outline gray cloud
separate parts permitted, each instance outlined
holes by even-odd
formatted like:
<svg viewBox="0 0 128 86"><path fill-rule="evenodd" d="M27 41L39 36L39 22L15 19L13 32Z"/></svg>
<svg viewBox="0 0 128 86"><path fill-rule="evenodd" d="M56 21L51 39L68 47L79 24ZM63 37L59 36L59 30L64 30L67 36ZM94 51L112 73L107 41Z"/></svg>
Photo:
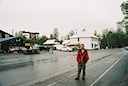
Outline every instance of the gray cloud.
<svg viewBox="0 0 128 86"><path fill-rule="evenodd" d="M121 4L123 0L2 0L0 3L0 28L8 32L11 32L11 29L15 29L15 31L22 30L26 30L40 32L41 35L49 35L56 26L59 30L61 35L65 35L66 34L72 29L80 29L80 30L84 28L87 30L92 31L96 30L99 32L106 28L115 28L116 26L116 22L121 20L122 18L122 13L120 7Z"/></svg>

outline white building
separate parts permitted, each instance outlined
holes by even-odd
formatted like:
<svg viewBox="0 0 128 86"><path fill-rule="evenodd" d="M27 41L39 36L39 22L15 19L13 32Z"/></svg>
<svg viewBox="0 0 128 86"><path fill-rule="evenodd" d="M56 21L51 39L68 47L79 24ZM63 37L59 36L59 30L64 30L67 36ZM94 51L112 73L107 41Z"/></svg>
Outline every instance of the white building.
<svg viewBox="0 0 128 86"><path fill-rule="evenodd" d="M90 34L84 31L83 31L80 33L76 34L71 37L70 38L70 44L79 44L77 43L84 44L85 45L85 49L90 49L88 50L96 49L100 49L100 46L98 41L98 37L97 37L93 35L88 35Z"/></svg>

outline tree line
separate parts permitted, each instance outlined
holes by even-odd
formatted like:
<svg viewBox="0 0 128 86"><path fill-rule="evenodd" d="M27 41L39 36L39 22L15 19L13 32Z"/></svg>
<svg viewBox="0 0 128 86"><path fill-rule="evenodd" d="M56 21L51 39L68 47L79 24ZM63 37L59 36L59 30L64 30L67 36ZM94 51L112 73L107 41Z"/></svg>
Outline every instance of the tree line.
<svg viewBox="0 0 128 86"><path fill-rule="evenodd" d="M115 31L114 31L107 29L104 30L101 37L99 37L99 40L101 48L106 48L107 47L111 48L116 47L121 47L128 46L128 17L127 13L128 15L127 9L128 11L128 2L126 1L122 3L121 6L120 6L123 13L124 17L120 23L119 23L121 27L119 28ZM123 30L120 28L125 28L125 31L121 31Z"/></svg>
<svg viewBox="0 0 128 86"><path fill-rule="evenodd" d="M60 35L58 28L54 28L52 34L51 32L50 37L46 37L48 36L42 35L42 36L35 39L26 39L26 38L22 33L21 35L20 31L15 33L15 36L21 36L25 38L28 42L39 44L41 45L48 40L56 39L55 40L55 41L60 43L61 45L64 39L65 40L69 40L71 36L75 34L74 30L71 30L68 34L63 37L59 39L59 33Z"/></svg>
<svg viewBox="0 0 128 86"><path fill-rule="evenodd" d="M126 32L122 31L122 29L118 28L118 29L114 31L110 29L107 29L103 30L102 35L97 35L97 31L95 29L94 34L94 35L98 37L101 48L106 48L106 47L110 48L121 47L128 46L128 34L127 36ZM42 45L43 43L50 39L55 39L55 41L60 43L61 45L63 41L62 39L59 39L59 32L57 28L56 28L54 29L53 30L53 31L50 35L50 37L48 37L44 35L43 35L40 37L36 39L26 39L27 41L38 44ZM69 40L71 36L75 34L74 30L72 30L66 35L65 35L64 39Z"/></svg>
<svg viewBox="0 0 128 86"><path fill-rule="evenodd" d="M122 31L120 28L115 31L107 29L106 29L103 31L102 36L99 37L99 40L101 48L106 48L106 47L110 48L121 47L128 46L128 34L127 36L126 32Z"/></svg>

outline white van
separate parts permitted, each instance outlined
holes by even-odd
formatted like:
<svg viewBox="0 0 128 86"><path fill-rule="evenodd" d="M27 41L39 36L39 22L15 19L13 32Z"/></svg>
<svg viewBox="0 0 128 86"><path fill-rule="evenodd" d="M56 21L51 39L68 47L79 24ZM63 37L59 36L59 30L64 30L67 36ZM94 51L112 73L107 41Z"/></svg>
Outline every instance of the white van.
<svg viewBox="0 0 128 86"><path fill-rule="evenodd" d="M54 45L52 46L56 47L57 50L61 50L63 46L64 45Z"/></svg>

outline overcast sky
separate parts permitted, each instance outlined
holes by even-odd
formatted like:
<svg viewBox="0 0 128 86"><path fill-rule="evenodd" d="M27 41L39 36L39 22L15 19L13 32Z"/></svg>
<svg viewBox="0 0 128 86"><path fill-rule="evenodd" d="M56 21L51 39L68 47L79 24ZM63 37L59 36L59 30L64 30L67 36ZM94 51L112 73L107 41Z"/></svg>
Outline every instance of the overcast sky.
<svg viewBox="0 0 128 86"><path fill-rule="evenodd" d="M54 28L58 28L59 30L60 35L63 36L67 34L70 30L74 30L76 29L79 31L81 31L81 29L87 29L85 30L93 33L95 29L98 33L101 33L102 30L106 28L116 28L116 23L121 20L122 20L123 17L120 6L123 0L0 0L0 29L10 33L12 32L12 29L14 29L14 31L25 30L25 31L38 32L41 34L39 35L44 35L49 36L50 32L51 34Z"/></svg>

